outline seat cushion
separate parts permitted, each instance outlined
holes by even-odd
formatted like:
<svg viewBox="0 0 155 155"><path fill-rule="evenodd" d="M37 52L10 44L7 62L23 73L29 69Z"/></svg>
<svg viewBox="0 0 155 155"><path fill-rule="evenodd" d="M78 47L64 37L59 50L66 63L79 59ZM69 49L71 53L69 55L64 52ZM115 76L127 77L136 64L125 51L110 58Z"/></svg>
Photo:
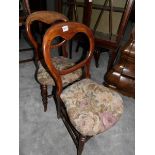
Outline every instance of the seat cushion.
<svg viewBox="0 0 155 155"><path fill-rule="evenodd" d="M39 82L40 83L44 85L50 85L54 86L55 84L54 80L53 79L50 75L47 68L45 69L40 62L39 67L37 74L37 78ZM74 65L75 64L71 61L72 60L64 57L54 57L53 59L52 57L52 62L57 69L59 70L66 69ZM70 83L80 78L82 74L82 70L80 69L77 70L69 74L67 74L63 76L62 75L62 80L63 86L65 86Z"/></svg>
<svg viewBox="0 0 155 155"><path fill-rule="evenodd" d="M111 89L98 84L95 82L89 79L84 79L82 80L77 82L63 90L62 95L61 93L61 98L64 103L66 107L67 112L71 122L76 129L78 131L83 135L92 136L100 133L103 132L111 127L118 121L120 117L123 112L123 101L119 94Z"/></svg>

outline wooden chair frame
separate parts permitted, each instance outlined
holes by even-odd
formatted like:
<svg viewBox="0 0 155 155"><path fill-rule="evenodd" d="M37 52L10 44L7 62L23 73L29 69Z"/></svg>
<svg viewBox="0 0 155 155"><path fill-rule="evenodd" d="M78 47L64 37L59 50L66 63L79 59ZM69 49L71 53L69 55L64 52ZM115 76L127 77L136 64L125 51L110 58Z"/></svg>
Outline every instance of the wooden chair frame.
<svg viewBox="0 0 155 155"><path fill-rule="evenodd" d="M85 142L91 137L89 136L84 136L79 133L73 126L70 121L67 114L65 106L60 96L63 89L61 77L63 75L68 74L80 68L84 68L85 72L85 76L86 78L90 78L90 73L89 71L91 58L92 58L94 50L94 39L93 35L91 31L88 27L83 24L78 23L74 22L69 22L65 23L60 23L55 25L48 29L43 39L43 53L46 64L47 65L50 72L55 81L56 85L56 91L55 95L57 107L58 107L58 118L60 118L61 117L74 142L77 148L77 155L81 155ZM51 42L58 36L62 37L65 41L72 39L78 32L82 33L81 32L85 34L88 38L89 40L90 46L87 57L83 60L70 68L63 70L57 70L52 63L51 56L50 58L51 49L58 47L63 45L59 44L51 46ZM63 31L63 27L67 27L67 31Z"/></svg>
<svg viewBox="0 0 155 155"><path fill-rule="evenodd" d="M61 14L57 12L51 11L37 11L28 16L28 17L26 21L26 29L28 37L34 48L34 53L35 63L38 68L38 60L39 62L42 58L42 51L41 51L39 43L36 41L32 33L31 28L31 24L35 21L42 22L46 24L52 25L58 22L67 22L68 20L68 18ZM44 85L40 84L41 93L44 109L45 112L47 109L48 100L47 98L51 96L51 95L52 94L48 95L47 90L47 85ZM67 56L67 54L65 48L63 48L63 55L66 56Z"/></svg>

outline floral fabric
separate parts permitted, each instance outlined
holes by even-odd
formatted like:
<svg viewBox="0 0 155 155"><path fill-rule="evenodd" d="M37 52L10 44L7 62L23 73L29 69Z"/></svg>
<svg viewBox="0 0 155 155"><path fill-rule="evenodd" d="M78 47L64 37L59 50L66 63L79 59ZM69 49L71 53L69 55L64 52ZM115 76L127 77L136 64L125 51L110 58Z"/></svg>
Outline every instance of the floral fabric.
<svg viewBox="0 0 155 155"><path fill-rule="evenodd" d="M37 78L40 83L44 85L55 85L55 83L53 79L48 72L46 68L46 71L45 69L40 62L39 67L37 74ZM52 62L55 67L59 70L66 69L74 65L74 64L70 59L63 57L54 57L53 59L52 57ZM70 83L80 78L82 74L82 70L80 69L77 70L69 74L67 74L63 76L62 75L62 80L63 86L65 86Z"/></svg>
<svg viewBox="0 0 155 155"><path fill-rule="evenodd" d="M122 99L119 94L112 90L102 85L100 85L93 81L89 79L84 79L78 82L77 82L63 90L62 95L61 93L61 98L64 103L71 122L74 126L82 135L86 135L90 136L98 134L105 131L106 130L113 126L118 120L123 112L123 103Z"/></svg>

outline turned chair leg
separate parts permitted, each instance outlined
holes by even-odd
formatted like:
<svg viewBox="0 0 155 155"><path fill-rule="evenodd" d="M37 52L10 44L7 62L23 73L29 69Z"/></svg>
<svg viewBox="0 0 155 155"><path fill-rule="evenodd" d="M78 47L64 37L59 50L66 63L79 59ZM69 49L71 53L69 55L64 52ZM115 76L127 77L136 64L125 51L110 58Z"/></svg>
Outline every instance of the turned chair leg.
<svg viewBox="0 0 155 155"><path fill-rule="evenodd" d="M72 59L72 45L73 47L72 43L73 45L72 39L69 44L69 58Z"/></svg>
<svg viewBox="0 0 155 155"><path fill-rule="evenodd" d="M47 110L47 106L48 102L47 97L48 96L47 89L47 85L40 85L41 93L43 104L44 108L44 112L48 111Z"/></svg>
<svg viewBox="0 0 155 155"><path fill-rule="evenodd" d="M81 155L84 147L84 145L86 141L86 137L84 136L80 136L79 141L79 143L77 149L77 155Z"/></svg>
<svg viewBox="0 0 155 155"><path fill-rule="evenodd" d="M59 97L56 97L57 105L57 118L60 119L61 117L61 102Z"/></svg>

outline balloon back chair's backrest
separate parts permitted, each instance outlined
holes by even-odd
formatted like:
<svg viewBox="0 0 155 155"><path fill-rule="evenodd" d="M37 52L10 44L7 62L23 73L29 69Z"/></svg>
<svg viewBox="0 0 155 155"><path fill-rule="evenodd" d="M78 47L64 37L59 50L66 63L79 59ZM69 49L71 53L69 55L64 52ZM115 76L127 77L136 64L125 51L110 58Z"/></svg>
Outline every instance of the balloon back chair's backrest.
<svg viewBox="0 0 155 155"><path fill-rule="evenodd" d="M44 36L43 41L43 54L45 61L46 65L47 65L49 70L55 81L57 88L57 94L59 97L62 91L62 83L61 76L72 72L79 69L80 68L84 68L86 78L90 78L90 71L89 73L90 63L91 57L93 56L94 48L94 38L92 33L90 29L85 25L80 23L74 22L69 22L65 23L62 23L56 24L48 29ZM51 50L54 48L56 48L63 45L64 42L72 39L77 33L83 33L88 37L89 43L89 49L86 58L81 61L73 66L67 69L63 70L57 70L52 63L51 56ZM60 37L64 39L63 40L61 43L57 44L51 44L56 37Z"/></svg>
<svg viewBox="0 0 155 155"><path fill-rule="evenodd" d="M27 17L26 24L26 29L28 37L33 46L35 50L35 60L39 60L40 59L39 56L40 52L39 54L39 45L35 38L34 37L32 33L31 26L32 23L36 21L44 23L50 25L54 24L58 22L67 22L68 20L68 18L62 14L57 12L51 11L39 11L35 12L31 14Z"/></svg>

